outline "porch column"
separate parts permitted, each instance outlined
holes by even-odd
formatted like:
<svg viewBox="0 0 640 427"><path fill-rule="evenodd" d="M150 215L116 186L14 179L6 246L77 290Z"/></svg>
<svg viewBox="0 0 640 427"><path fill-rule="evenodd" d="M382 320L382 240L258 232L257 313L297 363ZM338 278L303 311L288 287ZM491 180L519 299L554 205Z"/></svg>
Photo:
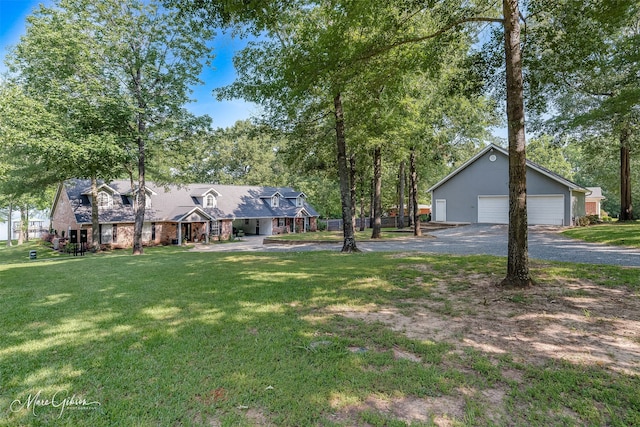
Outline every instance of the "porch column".
<svg viewBox="0 0 640 427"><path fill-rule="evenodd" d="M177 227L177 231L178 245L180 246L182 245L182 241L181 224L183 223L179 222L178 223Z"/></svg>

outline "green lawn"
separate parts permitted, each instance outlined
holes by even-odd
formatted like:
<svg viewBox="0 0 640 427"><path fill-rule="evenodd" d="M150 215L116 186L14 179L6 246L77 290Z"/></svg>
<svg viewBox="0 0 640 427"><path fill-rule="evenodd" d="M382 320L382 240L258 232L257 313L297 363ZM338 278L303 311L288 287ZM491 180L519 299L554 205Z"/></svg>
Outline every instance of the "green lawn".
<svg viewBox="0 0 640 427"><path fill-rule="evenodd" d="M562 233L566 236L586 241L621 246L640 247L640 222L635 222L627 223L619 223L603 224L585 227L578 227L567 230Z"/></svg>
<svg viewBox="0 0 640 427"><path fill-rule="evenodd" d="M36 243L21 247L0 248L0 330L0 425L124 426L257 425L280 426L415 426L439 423L433 416L406 418L409 411L392 407L391 402L419 402L459 402L459 414L446 417L450 425L640 425L640 378L596 365L576 365L540 355L540 364L526 364L509 353L467 347L461 335L455 342L413 338L382 323L364 321L337 313L387 307L407 315L419 304L437 304L443 317L474 316L474 304L461 311L458 301L462 301L479 277L499 277L505 269L504 259L492 257L459 257L370 253L349 255L326 252L288 253L193 253L177 247L147 249L144 256L132 257L127 251L77 257L56 255L38 246L38 260L28 260L28 252ZM601 288L640 291L640 270L610 267L595 269L569 264L537 265L533 272L545 283L587 280ZM510 304L524 305L534 297L518 292L509 297ZM500 408L488 404L488 396L501 389ZM445 279L448 295L433 291ZM409 353L413 358L397 357Z"/></svg>

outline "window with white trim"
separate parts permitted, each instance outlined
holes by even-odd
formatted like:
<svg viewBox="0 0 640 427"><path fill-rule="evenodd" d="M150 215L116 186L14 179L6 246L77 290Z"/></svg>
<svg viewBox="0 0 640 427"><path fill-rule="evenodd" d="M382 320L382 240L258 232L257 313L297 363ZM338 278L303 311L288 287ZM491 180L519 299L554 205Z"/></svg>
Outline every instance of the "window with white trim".
<svg viewBox="0 0 640 427"><path fill-rule="evenodd" d="M152 223L145 222L144 224L143 222L142 235L142 240L143 242L147 242L151 241L152 233Z"/></svg>
<svg viewBox="0 0 640 427"><path fill-rule="evenodd" d="M219 236L220 234L220 222L215 220L210 222L210 235L215 236Z"/></svg>
<svg viewBox="0 0 640 427"><path fill-rule="evenodd" d="M207 208L214 208L216 205L216 199L214 195L213 194L209 194L205 196L205 200L204 207Z"/></svg>
<svg viewBox="0 0 640 427"><path fill-rule="evenodd" d="M109 244L113 242L113 225L109 224L100 224L99 227L100 239L100 243L103 244Z"/></svg>
<svg viewBox="0 0 640 427"><path fill-rule="evenodd" d="M275 208L279 207L279 196L277 195L273 195L271 199L271 207L275 207Z"/></svg>
<svg viewBox="0 0 640 427"><path fill-rule="evenodd" d="M304 204L304 198L302 196L298 196L296 199L296 206L298 207L302 207Z"/></svg>
<svg viewBox="0 0 640 427"><path fill-rule="evenodd" d="M98 193L97 200L98 208L111 208L113 204L113 201L111 196L107 193L103 191L102 191Z"/></svg>

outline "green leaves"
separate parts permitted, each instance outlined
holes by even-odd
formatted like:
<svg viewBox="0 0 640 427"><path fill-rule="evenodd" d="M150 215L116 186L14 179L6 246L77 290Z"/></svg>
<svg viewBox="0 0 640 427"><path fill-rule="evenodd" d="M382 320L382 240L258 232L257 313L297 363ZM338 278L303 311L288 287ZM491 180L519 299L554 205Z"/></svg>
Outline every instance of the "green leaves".
<svg viewBox="0 0 640 427"><path fill-rule="evenodd" d="M595 126L601 129L608 127L613 117L619 120L628 116L640 103L637 80L638 68L637 53L640 49L640 40L635 29L640 19L640 3L636 1L612 1L592 0L586 1L564 0L555 2L541 2L532 4L531 19L527 28L530 44L528 49L527 64L531 78L539 83L535 86L543 93L532 93L538 96L544 95L548 105L558 107L559 129L564 124L575 128Z"/></svg>
<svg viewBox="0 0 640 427"><path fill-rule="evenodd" d="M97 3L86 0L59 0L50 8L42 6L29 18L27 33L10 56L9 61L14 80L28 99L39 100L39 109L34 116L42 134L57 135L57 138L29 139L30 154L43 161L51 159L52 151L56 153L57 169L66 171L55 178L99 176L105 178L122 175L124 165L137 161L140 154L137 141L141 140L152 145L163 143L156 138L173 138L166 130L179 128L168 123L188 119L181 109L190 99L190 86L198 83L203 61L211 57L207 41L214 35L211 28L198 20L152 2L134 0L122 1L108 0ZM36 124L30 125L23 119L24 125L34 137ZM163 156L169 155L164 149L151 152Z"/></svg>

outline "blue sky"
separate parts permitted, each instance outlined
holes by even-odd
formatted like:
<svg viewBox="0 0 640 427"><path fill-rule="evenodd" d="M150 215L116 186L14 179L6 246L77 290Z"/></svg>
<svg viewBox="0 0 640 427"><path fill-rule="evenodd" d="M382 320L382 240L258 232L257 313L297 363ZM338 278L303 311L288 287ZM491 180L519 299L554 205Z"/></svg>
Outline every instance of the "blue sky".
<svg viewBox="0 0 640 427"><path fill-rule="evenodd" d="M259 112L258 107L242 100L223 101L219 102L212 95L212 89L231 83L236 76L231 62L234 52L244 47L244 41L236 40L227 35L220 34L213 43L213 49L216 56L210 68L204 70L201 77L205 84L193 88L193 96L197 101L188 105L187 108L196 115L202 115L206 114L213 118L214 127L230 127L238 120L245 119ZM26 31L26 17L41 4L50 4L48 0L0 0L0 73L5 71L4 60L8 48L17 44Z"/></svg>
<svg viewBox="0 0 640 427"><path fill-rule="evenodd" d="M229 35L219 34L213 44L213 49L216 56L211 67L204 70L201 77L205 84L193 88L193 97L197 101L186 106L195 115L202 115L206 114L213 118L214 127L230 127L238 120L242 120L259 113L259 106L240 100L224 101L218 102L211 93L214 88L229 84L235 79L235 72L231 62L234 52L242 48L245 42L241 40L234 40ZM26 31L26 17L42 3L49 4L50 0L0 0L0 74L5 70L4 59L8 47L17 44L20 38ZM492 131L498 137L506 138L506 129L499 128Z"/></svg>

